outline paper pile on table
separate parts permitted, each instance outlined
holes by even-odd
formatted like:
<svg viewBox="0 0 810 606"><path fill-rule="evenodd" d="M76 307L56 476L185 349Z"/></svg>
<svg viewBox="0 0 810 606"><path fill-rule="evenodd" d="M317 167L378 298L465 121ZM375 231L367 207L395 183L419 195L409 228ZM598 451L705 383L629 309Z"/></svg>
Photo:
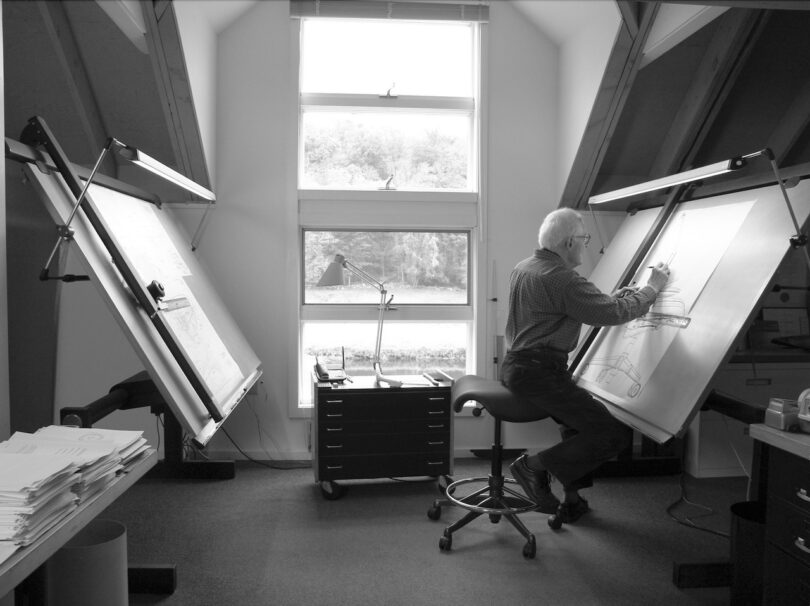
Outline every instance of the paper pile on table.
<svg viewBox="0 0 810 606"><path fill-rule="evenodd" d="M39 438L50 438L75 442L82 445L112 443L121 458L121 463L125 468L136 461L147 452L149 448L142 431L118 430L95 428L81 428L53 425L38 429L33 435Z"/></svg>
<svg viewBox="0 0 810 606"><path fill-rule="evenodd" d="M149 449L141 431L131 431L55 426L47 426L32 433L17 432L8 440L0 443L0 541L9 541L19 545L28 545L71 512L82 502L101 492L131 465L138 461Z"/></svg>
<svg viewBox="0 0 810 606"><path fill-rule="evenodd" d="M51 527L73 511L78 506L78 496L70 489L80 478L77 466L69 459L48 454L25 454L0 452L0 540L12 541L17 544L26 545L35 540Z"/></svg>

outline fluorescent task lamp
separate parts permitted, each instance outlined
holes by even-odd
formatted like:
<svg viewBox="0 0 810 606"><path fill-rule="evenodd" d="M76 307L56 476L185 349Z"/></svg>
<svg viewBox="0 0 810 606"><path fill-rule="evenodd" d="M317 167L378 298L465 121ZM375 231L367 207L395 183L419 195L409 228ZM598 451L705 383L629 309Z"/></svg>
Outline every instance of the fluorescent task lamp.
<svg viewBox="0 0 810 606"><path fill-rule="evenodd" d="M727 173L744 167L749 159L762 156L768 160L785 202L796 232L795 236L789 237L792 248L802 248L808 268L810 268L810 253L807 248L808 244L808 236L802 232L788 196L786 186L780 175L774 154L770 148L764 148L755 152L647 182L590 197L588 201L589 206L604 203L645 193L677 185L691 182Z"/></svg>
<svg viewBox="0 0 810 606"><path fill-rule="evenodd" d="M746 163L745 157L738 157L672 175L590 197L588 201L588 205L595 205L641 194L723 174L743 167Z"/></svg>
<svg viewBox="0 0 810 606"><path fill-rule="evenodd" d="M170 168L139 150L135 148L116 141L122 148L119 153L124 158L166 180L169 181L206 200L214 201L215 197L214 193L176 171Z"/></svg>
<svg viewBox="0 0 810 606"><path fill-rule="evenodd" d="M346 260L342 254L336 254L333 261L327 267L317 284L318 287L344 285L344 269L357 277L380 292L380 298L376 339L373 361L373 366L377 382L385 382L391 387L402 387L402 382L382 374L380 359L381 342L384 314L393 299L393 295L386 301L387 291L383 283L377 280L355 265Z"/></svg>

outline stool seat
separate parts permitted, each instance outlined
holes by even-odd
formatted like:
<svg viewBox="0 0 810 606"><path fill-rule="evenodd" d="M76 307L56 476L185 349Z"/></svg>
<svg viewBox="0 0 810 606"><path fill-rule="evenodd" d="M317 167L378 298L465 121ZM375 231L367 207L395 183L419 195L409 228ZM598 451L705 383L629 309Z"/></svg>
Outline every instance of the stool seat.
<svg viewBox="0 0 810 606"><path fill-rule="evenodd" d="M494 421L494 436L491 452L491 474L487 477L465 478L454 482L447 486L444 499L436 499L428 512L428 517L433 520L440 519L442 505L455 505L468 511L464 517L445 528L439 543L441 551L451 551L453 534L471 521L487 513L494 524L504 518L527 539L522 554L527 558L535 558L537 541L517 515L535 510L537 505L530 497L516 490L517 482L512 478L504 478L502 470L503 448L501 434L501 421L520 423L536 421L547 418L548 414L538 409L529 401L511 391L498 380L488 379L474 375L465 375L454 381L451 390L451 403L455 412L461 412L466 402L473 401L488 411ZM552 528L559 528L556 515L548 521ZM454 494L462 487L472 491L462 495Z"/></svg>
<svg viewBox="0 0 810 606"><path fill-rule="evenodd" d="M465 375L455 381L451 389L451 402L455 412L461 412L466 401L474 401L480 403L491 415L504 421L517 423L537 421L547 418L547 414L533 407L531 403L510 390L498 380L488 379L474 375Z"/></svg>

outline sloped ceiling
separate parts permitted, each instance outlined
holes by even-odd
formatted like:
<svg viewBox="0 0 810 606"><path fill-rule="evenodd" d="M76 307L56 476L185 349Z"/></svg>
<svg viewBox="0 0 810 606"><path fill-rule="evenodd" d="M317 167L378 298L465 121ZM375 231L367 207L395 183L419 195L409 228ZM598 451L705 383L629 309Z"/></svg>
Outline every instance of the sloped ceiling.
<svg viewBox="0 0 810 606"><path fill-rule="evenodd" d="M781 167L810 163L810 132L807 108L810 104L810 2L723 0L679 3L617 1L615 5L624 22L562 197L562 205L584 207L589 195L769 147L773 148ZM16 138L32 115L44 116L74 163L92 165L107 136L115 136L206 184L208 179L198 130L192 125L193 106L185 109L174 95L178 87L170 78L188 78L177 59L183 55L170 1L164 0L120 0L124 8L143 10L147 52L95 2L83 0L47 1L6 0L2 2L5 54L5 126L7 136ZM571 35L591 2L513 0L513 4L559 44ZM718 11L683 38L659 34L667 6L714 7ZM220 30L250 8L257 0L200 0L201 17ZM649 46L659 37L669 42L651 58ZM754 173L769 170L766 162L751 167ZM115 176L114 164L105 171Z"/></svg>

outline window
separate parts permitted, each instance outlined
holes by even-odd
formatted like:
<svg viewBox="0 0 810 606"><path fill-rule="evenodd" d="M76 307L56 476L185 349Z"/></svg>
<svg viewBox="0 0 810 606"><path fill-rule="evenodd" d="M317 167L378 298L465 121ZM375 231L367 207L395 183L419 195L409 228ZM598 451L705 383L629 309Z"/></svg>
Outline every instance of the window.
<svg viewBox="0 0 810 606"><path fill-rule="evenodd" d="M475 277L480 175L479 122L480 23L467 20L438 20L307 17L300 12L298 183L301 287L299 315L299 406L312 406L312 370L315 358L328 364L344 362L349 375L371 374L381 292L346 272L343 286L317 287L317 282L337 253L383 284L391 301L384 317L380 362L386 375L415 374L438 367L456 376L475 370ZM293 12L306 4L312 10L353 10L349 7L397 5L388 11L437 9L447 11L450 5L392 2L315 3L293 0Z"/></svg>
<svg viewBox="0 0 810 606"><path fill-rule="evenodd" d="M361 20L351 19L305 19L301 26L301 151L299 184L303 188L359 189L455 190L470 191L475 190L474 151L474 23Z"/></svg>

